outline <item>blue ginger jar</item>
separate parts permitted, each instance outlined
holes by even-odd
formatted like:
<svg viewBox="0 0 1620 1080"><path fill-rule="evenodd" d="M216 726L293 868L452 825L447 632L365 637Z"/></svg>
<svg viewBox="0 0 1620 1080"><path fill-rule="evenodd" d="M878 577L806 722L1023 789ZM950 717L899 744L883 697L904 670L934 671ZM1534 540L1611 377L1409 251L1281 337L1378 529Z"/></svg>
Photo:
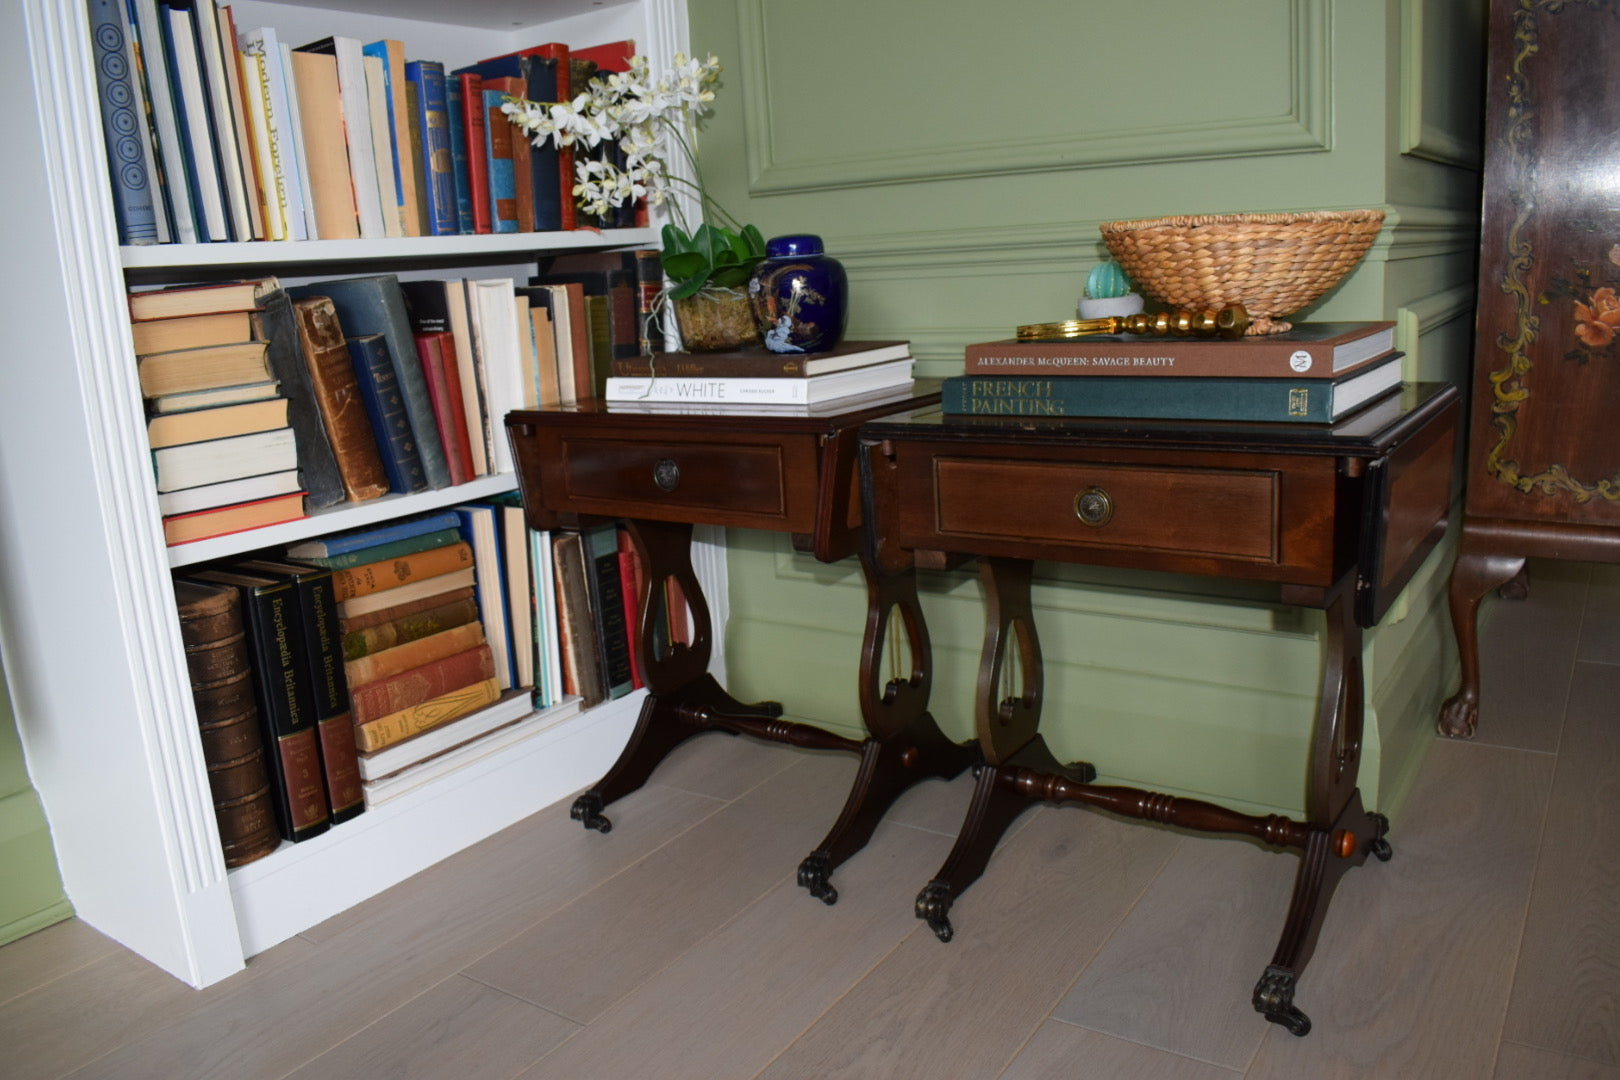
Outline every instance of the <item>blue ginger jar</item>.
<svg viewBox="0 0 1620 1080"><path fill-rule="evenodd" d="M776 353L813 353L832 349L842 340L847 320L847 275L840 261L824 254L820 236L799 234L775 237L766 242L766 254L749 282L749 293L766 348Z"/></svg>

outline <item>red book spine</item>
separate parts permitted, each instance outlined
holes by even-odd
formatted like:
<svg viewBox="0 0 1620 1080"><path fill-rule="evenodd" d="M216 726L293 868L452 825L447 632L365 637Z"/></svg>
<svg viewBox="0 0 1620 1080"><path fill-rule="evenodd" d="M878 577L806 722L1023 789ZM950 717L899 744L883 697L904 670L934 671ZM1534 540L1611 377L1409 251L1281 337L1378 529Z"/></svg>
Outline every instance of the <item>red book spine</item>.
<svg viewBox="0 0 1620 1080"><path fill-rule="evenodd" d="M453 333L446 331L437 332L439 340L439 354L442 365L449 406L450 418L455 440L455 453L461 457L463 467L469 477L477 477L472 454L463 387L455 347Z"/></svg>
<svg viewBox="0 0 1620 1080"><path fill-rule="evenodd" d="M473 648L374 682L351 688L351 701L355 724L364 724L494 676L493 654L486 643Z"/></svg>
<svg viewBox="0 0 1620 1080"><path fill-rule="evenodd" d="M629 654L633 689L641 688L645 683L642 670L639 644L641 636L640 611L640 598L645 585L641 564L627 530L621 527L617 532L619 571L621 580L621 593L629 642Z"/></svg>
<svg viewBox="0 0 1620 1080"><path fill-rule="evenodd" d="M464 138L467 144L467 160L475 233L484 234L492 232L491 213L484 130L485 121L481 77L475 74L454 75L461 83L461 102Z"/></svg>
<svg viewBox="0 0 1620 1080"><path fill-rule="evenodd" d="M452 406L442 354L442 337L448 337L448 333L415 333L413 337L428 391L437 430L444 449L452 485L464 484L473 478L473 473L460 453L456 442L455 413L460 406Z"/></svg>

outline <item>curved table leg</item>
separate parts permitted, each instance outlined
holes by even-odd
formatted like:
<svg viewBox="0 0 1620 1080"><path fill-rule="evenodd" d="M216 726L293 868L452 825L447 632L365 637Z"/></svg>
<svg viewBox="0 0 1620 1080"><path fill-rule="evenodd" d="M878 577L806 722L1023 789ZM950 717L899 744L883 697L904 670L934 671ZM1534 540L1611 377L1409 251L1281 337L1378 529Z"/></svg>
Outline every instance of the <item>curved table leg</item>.
<svg viewBox="0 0 1620 1080"><path fill-rule="evenodd" d="M952 778L979 758L975 744L954 744L940 731L928 708L932 669L931 646L916 587L916 571L909 557L869 531L862 541L860 559L867 588L867 610L859 677L859 700L863 721L871 737L862 745L860 769L840 815L826 837L799 865L797 883L826 904L835 903L839 894L829 880L833 870L866 845L886 811L901 794L918 781L927 777ZM891 658L909 654L909 672L885 679L885 653ZM889 630L897 615L904 634L904 655L899 652L902 642L892 639ZM869 450L861 455L861 470L868 473L874 467ZM870 496L873 486L867 483L862 490ZM873 520L869 502L866 520Z"/></svg>
<svg viewBox="0 0 1620 1080"><path fill-rule="evenodd" d="M1021 773L1030 770L1056 775L1080 785L1094 779L1097 771L1088 763L1059 764L1038 733L1044 675L1030 594L1032 565L1028 560L982 558L979 569L986 589L987 622L977 690L976 726L985 764L979 766L974 795L952 850L943 866L917 896L914 913L928 924L941 941L950 941L955 934L947 914L955 899L982 874L996 845L1016 818L1042 796L1017 783ZM1016 646L1024 683L1016 696L1002 697L1003 676Z"/></svg>
<svg viewBox="0 0 1620 1080"><path fill-rule="evenodd" d="M1335 590L1326 608L1326 638L1321 692L1315 726L1306 802L1308 828L1284 929L1272 959L1256 985L1252 999L1255 1009L1299 1037L1310 1031L1309 1017L1293 1003L1295 986L1313 951L1334 891L1346 870L1362 864L1369 853L1388 859L1387 819L1364 811L1356 784L1362 740L1364 677L1361 660L1363 631L1353 618L1352 582L1348 578Z"/></svg>
<svg viewBox="0 0 1620 1080"><path fill-rule="evenodd" d="M1461 679L1458 691L1442 705L1438 723L1440 733L1449 737L1468 738L1473 736L1477 727L1480 683L1477 623L1478 608L1485 594L1493 588L1511 584L1521 577L1525 561L1523 557L1464 550L1458 556L1449 584L1449 607L1459 652Z"/></svg>

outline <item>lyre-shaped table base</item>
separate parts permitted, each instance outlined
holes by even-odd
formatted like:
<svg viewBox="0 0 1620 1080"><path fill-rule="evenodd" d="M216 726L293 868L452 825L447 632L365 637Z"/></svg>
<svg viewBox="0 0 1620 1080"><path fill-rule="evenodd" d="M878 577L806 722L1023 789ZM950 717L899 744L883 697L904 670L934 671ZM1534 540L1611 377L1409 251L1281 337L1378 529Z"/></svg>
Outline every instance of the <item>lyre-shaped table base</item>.
<svg viewBox="0 0 1620 1080"><path fill-rule="evenodd" d="M1362 711L1361 628L1354 619L1350 576L1327 594L1327 636L1320 701L1313 736L1305 822L1278 815L1248 815L1203 801L1127 787L1096 785L1091 765L1059 765L1036 731L1041 697L1042 667L1030 600L1030 564L1022 560L988 558L981 561L989 614L979 688L979 733L985 758L966 819L947 862L916 898L916 913L946 942L955 934L947 914L953 902L983 871L997 842L1016 817L1036 801L1081 803L1118 814L1199 831L1250 836L1270 845L1299 849L1301 859L1284 927L1271 961L1255 987L1252 998L1255 1009L1298 1036L1308 1033L1311 1021L1292 1001L1298 978L1313 951L1332 896L1342 875L1371 855L1388 860L1387 819L1364 809L1354 782L1360 758ZM1000 674L1012 644L1019 647L1025 679L1021 697L1001 699Z"/></svg>
<svg viewBox="0 0 1620 1080"><path fill-rule="evenodd" d="M690 561L691 524L632 519L626 522L646 572L647 592L638 598L638 646L648 693L629 741L607 774L574 802L570 814L587 828L605 832L612 828L604 807L643 786L657 766L677 745L706 730L742 734L806 748L855 752L862 758L856 781L832 830L798 868L798 883L829 905L838 899L829 877L835 868L866 845L886 809L909 785L929 776L952 777L976 757L975 749L949 743L927 712L926 644L911 571L883 576L870 560L862 560L867 572L870 611L862 667L862 712L871 736L864 740L849 739L810 724L781 720L782 708L777 702L743 703L736 700L708 673L713 629L710 613ZM910 680L893 682L880 693L869 693L882 643L882 629L892 608L901 611L912 639L912 654L925 660ZM691 641L685 644L663 643L668 582L679 585L691 615Z"/></svg>

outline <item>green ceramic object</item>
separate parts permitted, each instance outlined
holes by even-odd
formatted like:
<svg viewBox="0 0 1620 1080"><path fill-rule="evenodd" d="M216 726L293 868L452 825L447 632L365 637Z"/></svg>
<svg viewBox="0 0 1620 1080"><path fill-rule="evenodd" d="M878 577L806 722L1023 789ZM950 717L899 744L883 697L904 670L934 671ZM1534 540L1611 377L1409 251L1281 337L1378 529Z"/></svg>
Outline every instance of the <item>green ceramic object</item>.
<svg viewBox="0 0 1620 1080"><path fill-rule="evenodd" d="M1088 277L1086 287L1086 296L1095 299L1122 297L1133 292L1133 285L1121 266L1110 258L1092 269Z"/></svg>

